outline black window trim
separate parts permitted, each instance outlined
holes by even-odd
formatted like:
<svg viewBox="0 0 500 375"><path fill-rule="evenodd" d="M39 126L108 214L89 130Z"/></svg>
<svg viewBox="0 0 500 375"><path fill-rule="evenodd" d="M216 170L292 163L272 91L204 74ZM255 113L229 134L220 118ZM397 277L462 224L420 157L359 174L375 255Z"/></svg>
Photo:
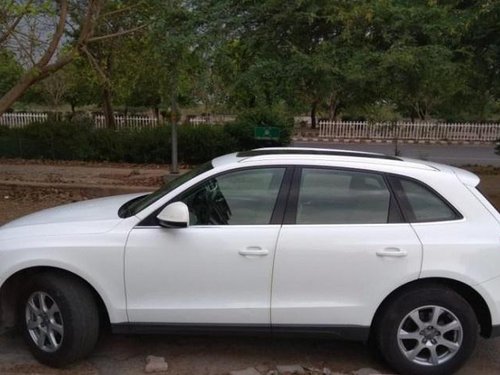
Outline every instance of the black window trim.
<svg viewBox="0 0 500 375"><path fill-rule="evenodd" d="M152 227L159 227L156 217L163 208L172 203L178 200L180 196L197 187L211 178L215 178L229 173L255 169L285 168L285 170L274 208L271 217L269 225L296 225L296 219L301 178L303 169L322 169L357 172L371 174L375 174L383 177L391 196L390 206L395 206L391 209L397 210L397 214L401 217L401 221L390 221L390 214L387 223L372 224L374 225L412 223L438 223L463 220L464 217L450 202L434 189L427 184L415 178L394 173L358 168L321 165L297 165L283 164L281 165L265 165L240 167L227 170L216 173L206 178L178 194L150 214L135 226L139 228ZM416 183L427 189L434 194L455 213L456 218L449 220L417 221L400 183L401 178ZM368 224L330 224L333 225L370 225ZM306 225L317 225L315 224L303 224Z"/></svg>
<svg viewBox="0 0 500 375"><path fill-rule="evenodd" d="M157 216L168 204L176 202L184 195L195 189L210 179L219 177L234 172L240 172L245 170L268 169L274 168L285 169L274 207L271 216L270 222L267 224L240 224L243 225L253 226L260 225L281 225L285 214L287 205L289 192L292 185L291 182L294 170L294 166L288 165L261 165L257 166L248 166L235 168L219 172L209 176L183 191L179 193L174 197L166 202L143 219L135 226L136 228L161 227L158 223Z"/></svg>

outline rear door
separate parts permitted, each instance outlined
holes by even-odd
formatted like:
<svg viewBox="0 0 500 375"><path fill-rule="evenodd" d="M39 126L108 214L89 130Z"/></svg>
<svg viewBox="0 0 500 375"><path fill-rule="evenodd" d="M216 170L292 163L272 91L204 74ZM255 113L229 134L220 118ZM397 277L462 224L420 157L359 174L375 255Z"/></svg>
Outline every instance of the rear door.
<svg viewBox="0 0 500 375"><path fill-rule="evenodd" d="M394 195L385 176L370 171L329 168L306 167L296 170L284 224L280 233L275 259L273 278L271 320L274 327L293 328L302 327L334 328L340 326L368 327L379 304L392 290L407 282L418 278L422 260L422 247L412 227L404 221Z"/></svg>

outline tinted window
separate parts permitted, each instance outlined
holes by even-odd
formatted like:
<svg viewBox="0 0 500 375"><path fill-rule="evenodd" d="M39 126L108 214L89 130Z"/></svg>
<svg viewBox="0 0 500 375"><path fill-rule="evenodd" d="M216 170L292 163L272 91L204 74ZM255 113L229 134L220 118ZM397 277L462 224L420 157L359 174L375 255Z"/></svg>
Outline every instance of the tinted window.
<svg viewBox="0 0 500 375"><path fill-rule="evenodd" d="M208 162L188 172L183 174L172 180L156 191L150 194L136 198L124 204L119 210L118 215L123 218L131 216L136 214L161 198L176 188L193 178L208 171L213 168L211 162Z"/></svg>
<svg viewBox="0 0 500 375"><path fill-rule="evenodd" d="M303 169L298 200L296 224L355 224L388 223L390 200L390 193L382 176L376 174L357 172L310 168L312 169Z"/></svg>
<svg viewBox="0 0 500 375"><path fill-rule="evenodd" d="M433 192L421 184L409 180L401 179L400 181L403 192L408 202L412 212L410 214L410 221L417 222L426 222L439 221L454 220L458 218L457 214L449 205Z"/></svg>
<svg viewBox="0 0 500 375"><path fill-rule="evenodd" d="M267 168L261 169L245 170L226 174L207 180L190 191L179 199L188 205L190 213L190 225L230 225L269 224L285 170L284 168Z"/></svg>

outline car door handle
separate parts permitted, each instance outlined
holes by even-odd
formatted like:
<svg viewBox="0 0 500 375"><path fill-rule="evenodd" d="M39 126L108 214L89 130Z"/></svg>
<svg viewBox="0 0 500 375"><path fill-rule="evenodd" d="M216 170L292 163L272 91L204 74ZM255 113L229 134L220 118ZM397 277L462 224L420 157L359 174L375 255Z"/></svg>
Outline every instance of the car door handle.
<svg viewBox="0 0 500 375"><path fill-rule="evenodd" d="M260 247L254 246L256 247L248 247L239 251L239 254L243 256L265 256L269 254L269 251L266 249Z"/></svg>
<svg viewBox="0 0 500 375"><path fill-rule="evenodd" d="M407 251L399 249L399 248L390 247L382 250L378 250L376 253L377 256L382 257L406 257L407 255Z"/></svg>

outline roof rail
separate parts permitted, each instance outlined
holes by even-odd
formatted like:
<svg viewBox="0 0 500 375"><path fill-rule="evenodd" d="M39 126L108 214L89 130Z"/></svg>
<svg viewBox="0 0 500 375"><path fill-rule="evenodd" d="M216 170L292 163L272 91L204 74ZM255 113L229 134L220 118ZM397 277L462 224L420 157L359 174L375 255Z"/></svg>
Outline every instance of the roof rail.
<svg viewBox="0 0 500 375"><path fill-rule="evenodd" d="M347 150L325 149L303 148L261 148L247 151L238 152L236 156L245 158L258 156L273 155L317 155L338 156L357 157L379 159L403 161L398 157L381 154Z"/></svg>

